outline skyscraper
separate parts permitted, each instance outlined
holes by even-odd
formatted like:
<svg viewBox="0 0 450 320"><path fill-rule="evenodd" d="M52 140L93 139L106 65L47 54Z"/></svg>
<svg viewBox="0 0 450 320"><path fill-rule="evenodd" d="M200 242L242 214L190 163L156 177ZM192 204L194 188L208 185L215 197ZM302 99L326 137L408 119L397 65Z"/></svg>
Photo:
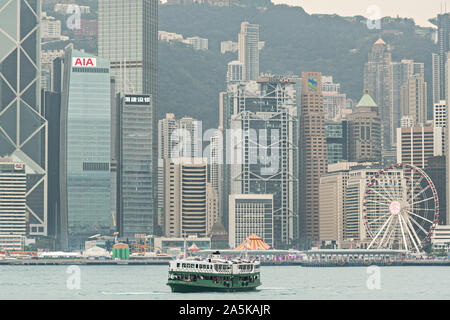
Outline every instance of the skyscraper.
<svg viewBox="0 0 450 320"><path fill-rule="evenodd" d="M446 98L445 75L446 74L445 67L447 59L447 54L450 50L450 16L449 12L444 14L438 14L436 18L429 21L438 27L438 57L433 54L433 77L434 81L439 81L439 90L437 87L433 88L433 92L437 94L439 92L439 100L443 100ZM433 95L434 99L438 97ZM436 100L434 103L440 102ZM437 69L434 67L438 65ZM437 75L436 70L438 70L438 74Z"/></svg>
<svg viewBox="0 0 450 320"><path fill-rule="evenodd" d="M320 176L327 171L326 138L325 134L324 111L322 88L322 75L318 72L302 72L302 84L300 130L300 134L299 149L303 151L300 154L300 215L299 220L300 238L303 245L308 247L312 244L317 244L319 240L319 194Z"/></svg>
<svg viewBox="0 0 450 320"><path fill-rule="evenodd" d="M166 114L165 118L158 121L158 179L157 184L158 214L161 218L164 208L164 174L164 160L171 158L189 158L200 157L202 149L201 132L201 122L195 119L187 117L177 120L174 114ZM162 223L163 219L159 219Z"/></svg>
<svg viewBox="0 0 450 320"><path fill-rule="evenodd" d="M217 142L223 146L223 150L216 159L224 158L221 168L220 196L222 200L221 208L224 224L228 226L229 218L229 194L273 194L274 204L274 221L275 247L287 247L297 238L298 188L298 153L297 136L298 138L295 80L290 78L270 75L259 76L258 81L252 81L230 84L226 93L221 95L221 104L223 131L223 138Z"/></svg>
<svg viewBox="0 0 450 320"><path fill-rule="evenodd" d="M234 194L229 197L230 205L230 219L229 223L230 227L229 235L230 233L229 242L230 248L235 248L245 240L249 236L252 234L256 234L262 238L264 242L272 246L274 241L274 228L273 195L271 194Z"/></svg>
<svg viewBox="0 0 450 320"><path fill-rule="evenodd" d="M241 26L241 30L238 36L238 54L239 60L243 65L243 80L256 80L259 75L259 48L260 26L255 24L251 24L248 22L242 22Z"/></svg>
<svg viewBox="0 0 450 320"><path fill-rule="evenodd" d="M110 60L111 64L111 75L116 78L117 83L116 88L117 92L127 93L148 94L154 95L154 102L157 102L157 67L158 23L157 18L158 2L154 0L99 0L99 28L98 53L100 57Z"/></svg>
<svg viewBox="0 0 450 320"><path fill-rule="evenodd" d="M397 149L397 163L410 164L424 169L428 164L428 159L437 156L442 156L444 153L444 140L443 138L444 128L431 126L418 126L404 128L397 128L397 135L398 144Z"/></svg>
<svg viewBox="0 0 450 320"><path fill-rule="evenodd" d="M433 104L440 103L438 102L442 101L440 92L441 88L440 67L440 58L439 54L433 53L432 54L432 90Z"/></svg>
<svg viewBox="0 0 450 320"><path fill-rule="evenodd" d="M325 120L334 120L342 117L342 110L346 108L346 94L340 93L340 84L333 82L333 76L323 76L322 81L324 108Z"/></svg>
<svg viewBox="0 0 450 320"><path fill-rule="evenodd" d="M111 156L111 88L109 61L86 53L75 50L70 46L66 50L64 61L64 71L61 110L60 167L61 191L60 190L62 223L67 227L64 231L68 236L68 244L63 244L63 248L80 249L87 238L96 234L111 235L113 222L111 211L111 174L110 170Z"/></svg>
<svg viewBox="0 0 450 320"><path fill-rule="evenodd" d="M348 116L349 136L349 161L362 162L369 161L380 162L382 159L382 152L381 148L382 138L382 125L379 113L378 107L371 97L366 91L352 114Z"/></svg>
<svg viewBox="0 0 450 320"><path fill-rule="evenodd" d="M242 62L238 61L233 61L229 63L228 64L227 79L227 83L234 83L238 82L243 81L244 75L244 66Z"/></svg>
<svg viewBox="0 0 450 320"><path fill-rule="evenodd" d="M152 100L150 95L135 95L127 94L122 97L119 120L120 118L120 188L120 213L118 221L120 227L119 232L121 237L130 239L135 238L135 234L153 234L155 218L153 212L152 183L151 158L152 152L151 135L147 129L147 124L151 121L152 115Z"/></svg>
<svg viewBox="0 0 450 320"><path fill-rule="evenodd" d="M424 63L413 62L415 60L405 60L405 59L398 62L392 62L391 66L392 72L392 84L393 106L393 128L395 129L400 127L401 118L404 116L409 115L409 106L406 111L402 109L402 103L409 104L408 93L402 91L402 88L408 81L413 76L424 78ZM412 89L412 82L407 89ZM402 92L407 95L403 96L404 99L402 100ZM425 118L426 116L426 104L425 106ZM394 140L396 143L396 137L394 136Z"/></svg>
<svg viewBox="0 0 450 320"><path fill-rule="evenodd" d="M116 80L116 92L124 94L132 94L151 95L152 99L151 108L151 117L145 126L151 139L152 153L150 157L150 163L152 175L150 183L152 187L148 196L155 200L151 214L155 221L157 209L156 192L156 186L158 167L157 158L158 154L157 117L157 87L158 23L158 0L99 0L99 23L98 50L99 56L109 60L111 64L111 74Z"/></svg>
<svg viewBox="0 0 450 320"><path fill-rule="evenodd" d="M393 95L393 81L391 63L391 53L388 45L380 38L375 42L369 55L368 61L365 65L364 76L364 88L369 90L370 95L378 106L380 111L379 113L382 119L383 127L383 133L382 137L383 147L383 151L389 151L394 142L395 137Z"/></svg>
<svg viewBox="0 0 450 320"><path fill-rule="evenodd" d="M232 110L226 125L228 130L226 140L224 144L224 155L226 162L223 178L230 179L230 188L223 187L223 197L227 197L231 194L273 194L274 226L274 246L278 248L287 247L293 244L298 235L297 223L298 209L298 155L297 136L298 138L295 80L279 76L265 75L254 81L229 86L227 103L225 107L227 113Z"/></svg>
<svg viewBox="0 0 450 320"><path fill-rule="evenodd" d="M41 107L41 95L40 88L41 84L40 65L40 32L41 2L37 0L7 1L2 0L0 4L0 157L7 156L15 161L24 163L27 175L26 210L28 214L29 231L30 235L47 236L47 142L48 136L47 122L44 117Z"/></svg>
<svg viewBox="0 0 450 320"><path fill-rule="evenodd" d="M207 160L203 158L171 158L165 160L165 235L168 237L180 237L186 235L196 235L204 238L207 234Z"/></svg>
<svg viewBox="0 0 450 320"><path fill-rule="evenodd" d="M0 247L4 247L8 250L23 250L23 238L27 235L26 202L27 181L25 163L15 162L7 158L0 158Z"/></svg>
<svg viewBox="0 0 450 320"><path fill-rule="evenodd" d="M427 119L427 84L424 80L424 76L420 74L416 74L411 76L401 88L401 106L402 116L411 116L416 124L424 124Z"/></svg>
<svg viewBox="0 0 450 320"><path fill-rule="evenodd" d="M341 162L329 166L327 173L321 176L320 183L320 216L319 220L320 232L320 241L334 241L338 243L341 243L343 239L343 222L344 200L351 167L358 164L354 162Z"/></svg>
<svg viewBox="0 0 450 320"><path fill-rule="evenodd" d="M348 124L348 120L342 119L344 120L330 121L326 121L325 126L326 143L328 164L334 164L339 162L348 160L349 152L348 153L349 145Z"/></svg>

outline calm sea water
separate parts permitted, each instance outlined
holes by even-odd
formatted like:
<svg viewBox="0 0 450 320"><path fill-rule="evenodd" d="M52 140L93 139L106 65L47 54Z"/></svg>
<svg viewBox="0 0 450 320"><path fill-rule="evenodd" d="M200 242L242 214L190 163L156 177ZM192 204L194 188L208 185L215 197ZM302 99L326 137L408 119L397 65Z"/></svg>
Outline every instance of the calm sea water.
<svg viewBox="0 0 450 320"><path fill-rule="evenodd" d="M272 299L277 300L308 299L450 299L450 267L379 267L380 289L368 289L367 283L372 271L364 267L324 268L307 268L295 266L263 266L261 275L263 284L256 292L224 294L208 293L200 293L188 294L172 293L166 284L167 266L80 266L80 289L68 289L67 282L71 275L67 271L67 266L0 266L0 299L82 299L138 299L157 300L161 299L180 300L184 299L201 300L221 299L232 300L257 300Z"/></svg>

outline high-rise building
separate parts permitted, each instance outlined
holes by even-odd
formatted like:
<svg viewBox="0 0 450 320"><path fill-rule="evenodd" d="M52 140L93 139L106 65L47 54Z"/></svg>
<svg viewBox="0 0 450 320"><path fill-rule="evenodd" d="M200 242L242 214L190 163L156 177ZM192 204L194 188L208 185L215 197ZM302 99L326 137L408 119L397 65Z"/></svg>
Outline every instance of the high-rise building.
<svg viewBox="0 0 450 320"><path fill-rule="evenodd" d="M433 53L432 54L432 90L433 104L439 103L439 102L444 99L441 99L440 89L441 91L440 65L440 58L439 54Z"/></svg>
<svg viewBox="0 0 450 320"><path fill-rule="evenodd" d="M111 156L111 91L110 66L109 61L74 49L70 45L66 50L64 61L64 70L61 109L60 162L60 175L61 219L66 229L61 232L68 234L68 244L63 244L63 248L80 249L88 237L98 234L107 235L111 234L113 222L111 211L111 174L110 170Z"/></svg>
<svg viewBox="0 0 450 320"><path fill-rule="evenodd" d="M327 155L328 165L348 160L349 158L348 147L349 149L348 120L338 120L336 121L329 121L325 122L325 128Z"/></svg>
<svg viewBox="0 0 450 320"><path fill-rule="evenodd" d="M320 232L320 241L334 241L337 243L341 243L343 239L343 220L344 202L349 174L351 167L358 164L354 162L340 162L328 166L328 173L321 176L320 181L319 194L320 204L319 208L320 216L319 220Z"/></svg>
<svg viewBox="0 0 450 320"><path fill-rule="evenodd" d="M401 117L401 123L400 128L409 128L414 126L415 124L414 118L412 116L408 115Z"/></svg>
<svg viewBox="0 0 450 320"><path fill-rule="evenodd" d="M202 128L201 123L202 122L190 117L182 117L178 122L178 130L175 131L175 140L175 145L173 145L172 153L171 158L181 157L189 157L187 158L202 157Z"/></svg>
<svg viewBox="0 0 450 320"><path fill-rule="evenodd" d="M217 191L213 188L211 183L207 183L206 192L206 197L207 203L206 201L207 206L206 211L206 235L208 236L211 234L213 226L217 223L218 223L220 218L219 215L219 200Z"/></svg>
<svg viewBox="0 0 450 320"><path fill-rule="evenodd" d="M23 250L22 240L27 234L27 216L26 203L27 179L25 163L15 162L8 158L0 158L0 246L8 250Z"/></svg>
<svg viewBox="0 0 450 320"><path fill-rule="evenodd" d="M374 101L366 91L352 114L347 117L349 134L349 161L356 162L365 162L367 161L380 162L382 158L381 150L382 140L382 125L377 104Z"/></svg>
<svg viewBox="0 0 450 320"><path fill-rule="evenodd" d="M244 77L244 66L242 62L238 61L233 61L229 63L228 64L227 79L227 83L231 84L243 81Z"/></svg>
<svg viewBox="0 0 450 320"><path fill-rule="evenodd" d="M446 174L446 165L445 156L435 156L427 159L427 164L424 169L425 173L429 176L433 183L436 189L439 201L439 225L448 224L447 203L447 197Z"/></svg>
<svg viewBox="0 0 450 320"><path fill-rule="evenodd" d="M439 90L437 88L433 88L433 93L439 92L439 100L444 100L446 97L446 87L445 83L446 75L445 66L447 59L447 54L450 50L450 13L446 13L442 14L438 14L436 18L429 21L438 27L438 49L437 56L433 55L433 81L439 81ZM435 99L438 97L433 94L433 96ZM434 103L438 103L438 100L435 100ZM440 67L436 68L437 64ZM438 70L439 74L437 73L436 70Z"/></svg>
<svg viewBox="0 0 450 320"><path fill-rule="evenodd" d="M60 212L61 205L60 200L60 139L61 129L60 122L61 100L61 92L51 92L42 90L42 107L44 110L44 115L48 123L48 220L48 236L58 241L59 245L61 245L61 236L62 224ZM59 59L57 60L61 61L64 59Z"/></svg>
<svg viewBox="0 0 450 320"><path fill-rule="evenodd" d="M174 114L166 114L166 117L158 121L158 183L157 181L158 189L158 194L157 198L158 204L158 216L162 218L164 215L164 159L167 159L171 157L171 153L173 149L174 141L172 141L172 133L176 130L178 126L177 121ZM164 224L164 219L160 219L161 225L163 228Z"/></svg>
<svg viewBox="0 0 450 320"><path fill-rule="evenodd" d="M398 143L397 150L397 163L411 164L420 168L426 168L429 158L436 156L440 156L444 155L444 128L431 126L413 126L415 127L401 128L397 128L397 139Z"/></svg>
<svg viewBox="0 0 450 320"><path fill-rule="evenodd" d="M248 22L242 22L241 26L241 30L238 37L238 54L239 60L243 65L243 70L244 80L257 80L259 73L259 48L260 26L255 24L251 24Z"/></svg>
<svg viewBox="0 0 450 320"><path fill-rule="evenodd" d="M405 60L405 59L398 62L392 62L391 66L392 70L392 78L393 112L393 125L394 129L399 128L401 119L403 116L408 115L410 111L406 107L406 114L402 107L402 103L408 105L409 99L405 101L402 101L402 89L404 85L409 81L412 76L420 76L424 79L424 63L419 63L412 60ZM406 89L408 94L412 89L412 83ZM396 141L396 137L394 137L394 141ZM425 113L426 111L426 105L425 107Z"/></svg>
<svg viewBox="0 0 450 320"><path fill-rule="evenodd" d="M322 77L321 73L315 72L302 72L302 78L301 113L300 124L300 140L299 149L303 151L300 154L300 206L301 206L299 219L300 237L301 242L304 246L308 247L319 242L319 196L320 176L327 172L326 137L325 132L324 111L322 89Z"/></svg>
<svg viewBox="0 0 450 320"><path fill-rule="evenodd" d="M164 160L165 166L165 237L180 237L186 235L196 235L204 238L207 234L207 160L195 158L170 158Z"/></svg>
<svg viewBox="0 0 450 320"><path fill-rule="evenodd" d="M392 63L390 50L388 45L380 38L374 44L370 52L368 61L365 65L364 74L364 88L368 89L370 95L378 106L379 110L379 114L382 120L383 126L382 140L383 144L383 151L390 151L395 139L393 92L393 81L391 63Z"/></svg>
<svg viewBox="0 0 450 320"><path fill-rule="evenodd" d="M116 80L116 91L125 94L132 94L151 95L152 99L151 119L147 122L147 135L151 136L152 153L150 157L150 161L152 176L151 182L153 194L151 196L154 204L151 215L156 218L157 204L158 152L157 112L158 92L157 88L158 60L158 0L98 0L98 56L110 60L111 66L111 74Z"/></svg>
<svg viewBox="0 0 450 320"><path fill-rule="evenodd" d="M224 172L223 176L230 180L230 186L229 193L224 192L223 197L228 197L229 194L273 194L274 218L274 241L277 248L288 247L297 240L298 190L298 163L297 128L298 124L296 102L295 80L278 76L266 75L258 78L258 80L229 86L227 104L224 108L230 120L227 135L224 152L225 162L230 171Z"/></svg>
<svg viewBox="0 0 450 320"><path fill-rule="evenodd" d="M158 159L175 158L192 158L201 156L202 148L202 139L201 135L202 131L201 122L193 118L185 117L178 120L176 119L174 114L166 114L166 118L159 120L158 125Z"/></svg>
<svg viewBox="0 0 450 320"><path fill-rule="evenodd" d="M178 123L176 119L174 114L170 113L163 119L159 120L158 125L158 158L163 159L170 158L172 153L175 142L172 136L174 132L178 127Z"/></svg>
<svg viewBox="0 0 450 320"><path fill-rule="evenodd" d="M229 232L229 242L230 248L235 248L240 244L248 237L252 234L256 234L262 238L264 242L272 246L274 242L274 228L273 196L272 194L232 194L229 199L230 203L229 205L230 209L229 222L230 227Z"/></svg>
<svg viewBox="0 0 450 320"><path fill-rule="evenodd" d="M164 211L164 160L171 158L189 158L200 157L202 151L202 147L201 132L202 134L201 122L195 119L187 117L177 120L174 114L166 114L166 117L158 121L158 179L157 183L158 215L161 215Z"/></svg>
<svg viewBox="0 0 450 320"><path fill-rule="evenodd" d="M41 108L40 35L41 2L37 0L24 0L22 1L1 1L0 10L0 157L10 157L13 161L23 163L27 169L27 180L26 209L29 216L29 234L33 236L47 236L47 151L48 127Z"/></svg>
<svg viewBox="0 0 450 320"><path fill-rule="evenodd" d="M446 102L444 99L433 105L433 125L436 127L447 127L447 107Z"/></svg>
<svg viewBox="0 0 450 320"><path fill-rule="evenodd" d="M223 196L223 164L224 166L223 157L223 134L221 130L217 130L210 138L209 161L209 180L218 197L218 213L219 223L222 219L223 207L222 194Z"/></svg>
<svg viewBox="0 0 450 320"><path fill-rule="evenodd" d="M47 16L45 12L43 12L41 22L41 38L44 39L61 39L61 21L51 16Z"/></svg>
<svg viewBox="0 0 450 320"><path fill-rule="evenodd" d="M424 124L427 119L427 84L424 80L423 75L419 74L415 74L410 77L401 88L401 116L412 116L416 124Z"/></svg>
<svg viewBox="0 0 450 320"><path fill-rule="evenodd" d="M145 95L125 94L122 99L119 118L120 124L120 188L120 215L118 220L120 236L127 239L135 238L135 234L153 234L154 230L154 225L156 218L153 214L153 199L152 195L153 191L151 159L152 151L152 138L147 126L152 118L152 100L150 95Z"/></svg>
<svg viewBox="0 0 450 320"><path fill-rule="evenodd" d="M340 93L340 84L333 82L333 76L322 76L322 82L323 98L325 119L326 121L330 120L334 120L338 118L342 118L342 112L346 107L346 94Z"/></svg>
<svg viewBox="0 0 450 320"><path fill-rule="evenodd" d="M131 0L127 1L117 0L100 0L98 5L99 15L99 28L98 53L100 57L110 60L111 64L111 75L116 78L117 83L116 88L117 92L144 94L152 94L154 102L156 102L157 76L157 68L158 22L157 18L158 2L154 0Z"/></svg>

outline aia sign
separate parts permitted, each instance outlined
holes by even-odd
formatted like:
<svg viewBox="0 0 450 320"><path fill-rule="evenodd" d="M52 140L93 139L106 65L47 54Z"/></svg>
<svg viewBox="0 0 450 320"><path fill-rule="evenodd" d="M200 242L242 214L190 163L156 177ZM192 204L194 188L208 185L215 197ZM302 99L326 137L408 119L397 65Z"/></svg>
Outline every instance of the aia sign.
<svg viewBox="0 0 450 320"><path fill-rule="evenodd" d="M75 67L96 67L96 58L82 57L73 57L72 60L72 66Z"/></svg>

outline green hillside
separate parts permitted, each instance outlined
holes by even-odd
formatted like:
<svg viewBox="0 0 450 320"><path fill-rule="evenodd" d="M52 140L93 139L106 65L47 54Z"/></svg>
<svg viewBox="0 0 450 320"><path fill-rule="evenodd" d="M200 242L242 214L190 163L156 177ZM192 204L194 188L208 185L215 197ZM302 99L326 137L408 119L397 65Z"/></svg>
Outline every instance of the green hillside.
<svg viewBox="0 0 450 320"><path fill-rule="evenodd" d="M180 33L185 37L198 36L209 39L209 52L196 51L181 44L175 45L160 42L159 59L159 115L160 119L166 112L172 112L179 116L188 115L203 120L205 128L218 126L218 114L219 92L225 89L226 66L228 62L237 59L237 54L220 55L220 42L229 40L236 41L242 20L261 25L261 41L265 41L265 46L260 55L260 71L281 74L291 73L299 74L303 71L320 71L324 74L333 76L335 81L341 83L342 91L355 100L359 99L363 90L363 71L369 50L380 35L392 48L393 60L410 59L425 63L426 79L429 84L429 95L431 99L431 53L437 49L430 38L416 34L417 28L411 20L400 19L390 23L382 22L382 30L369 30L365 22L352 22L338 16L313 16L308 14L301 8L282 5L273 5L265 10L259 10L255 8L227 7L222 8L198 5L186 6L160 5L159 10L159 30Z"/></svg>

